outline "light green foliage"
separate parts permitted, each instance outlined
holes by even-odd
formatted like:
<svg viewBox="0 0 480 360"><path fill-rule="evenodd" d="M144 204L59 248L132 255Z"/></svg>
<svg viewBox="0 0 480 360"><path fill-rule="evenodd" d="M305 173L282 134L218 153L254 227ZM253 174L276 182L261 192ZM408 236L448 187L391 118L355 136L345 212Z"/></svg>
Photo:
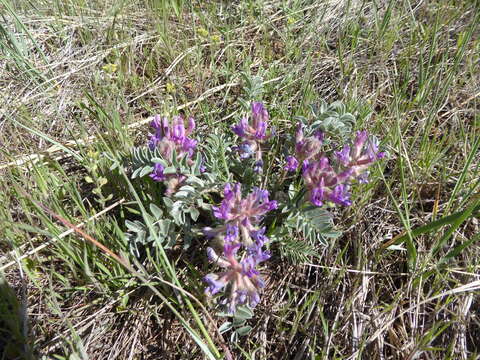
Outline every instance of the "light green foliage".
<svg viewBox="0 0 480 360"><path fill-rule="evenodd" d="M230 332L230 341L233 343L238 342L240 338L249 334L253 327L247 324L247 320L252 319L254 315L252 310L246 306L240 306L237 310L234 315L232 315L225 313L218 313L217 316L224 317L228 317L229 321L224 322L224 323L218 327L221 334Z"/></svg>
<svg viewBox="0 0 480 360"><path fill-rule="evenodd" d="M261 101L263 96L264 90L264 78L259 75L252 75L246 72L239 74L243 82L243 91L244 95L242 98L238 99L240 103L245 111L250 111L250 105L252 101Z"/></svg>
<svg viewBox="0 0 480 360"><path fill-rule="evenodd" d="M227 157L231 151L231 147L233 144L233 140L225 134L220 133L216 131L206 137L205 142L200 144L200 149L205 153L205 164L206 168L210 169L211 173L216 175L219 182L227 183L230 179L229 165L227 162Z"/></svg>
<svg viewBox="0 0 480 360"><path fill-rule="evenodd" d="M318 247L328 246L329 239L334 239L340 236L342 233L334 228L333 217L331 213L324 208L320 208L304 203L305 190L296 191L292 183L289 190L289 201L281 212L288 216L283 221L282 227L276 227L272 234L274 241L279 241L278 248L281 255L295 264L301 263L307 261L311 257L319 257Z"/></svg>
<svg viewBox="0 0 480 360"><path fill-rule="evenodd" d="M346 107L342 102L338 101L328 104L323 100L318 104L312 105L311 109L314 120L311 126L313 130L322 130L326 135L326 137L338 137L345 141L350 136L355 125L356 120L354 115L346 111Z"/></svg>
<svg viewBox="0 0 480 360"><path fill-rule="evenodd" d="M310 206L305 208L292 213L292 215L287 218L286 225L289 230L301 232L305 240L313 244L320 244L326 247L328 238L337 238L341 233L333 230L333 217L326 209Z"/></svg>
<svg viewBox="0 0 480 360"><path fill-rule="evenodd" d="M169 214L174 220L176 224L185 226L190 224L190 221L194 222L197 220L201 210L211 210L211 206L205 201L204 197L210 195L208 193L217 192L220 187L216 180L215 175L208 173L204 173L201 178L193 175L187 177L185 181L185 185L181 186L175 194L171 198L165 197L163 199ZM185 215L189 215L190 220Z"/></svg>
<svg viewBox="0 0 480 360"><path fill-rule="evenodd" d="M125 234L129 242L130 250L135 256L140 257L140 246L144 247L151 244L155 246L161 246L166 249L169 249L176 244L177 237L174 231L174 227L171 220L167 219L163 219L163 211L154 204L150 204L150 210L153 215L147 214L152 225L153 229L160 241L157 245L156 238L150 232L149 228L140 220L126 220L125 224L128 230Z"/></svg>
<svg viewBox="0 0 480 360"><path fill-rule="evenodd" d="M201 211L208 211L212 208L205 199L210 193L218 191L222 184L218 182L215 173L202 172L201 168L204 160L198 152L193 163L189 164L189 159L185 156L178 160L174 150L172 156L172 161L163 158L156 147L152 150L145 146L132 149L129 157L119 160L113 160L113 164L110 169L115 170L120 164L124 164L131 174L131 178L147 187L154 183L148 175L153 171L155 163L160 163L164 168L164 174L182 174L185 178L173 194L163 196L160 203L151 202L149 206L150 213L144 215L149 219L137 220L126 220L125 224L128 230L125 234L131 250L136 256L140 256L141 251L152 245L156 247L160 246L165 249L169 249L182 239L183 248L187 249L199 229L191 228L197 220ZM220 144L216 135L211 135L205 145L205 152L209 163L218 158L218 152L225 149L212 148L212 146L225 146L224 142ZM146 193L151 201L158 198ZM152 229L147 228L147 220L152 224ZM164 191L163 185L158 186ZM156 236L160 242L155 242Z"/></svg>

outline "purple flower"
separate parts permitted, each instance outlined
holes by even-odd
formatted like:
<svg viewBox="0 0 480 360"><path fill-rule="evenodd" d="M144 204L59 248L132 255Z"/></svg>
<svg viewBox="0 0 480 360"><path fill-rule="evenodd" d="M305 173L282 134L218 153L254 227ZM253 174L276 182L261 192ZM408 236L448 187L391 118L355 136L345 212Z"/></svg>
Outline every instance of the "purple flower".
<svg viewBox="0 0 480 360"><path fill-rule="evenodd" d="M348 193L348 189L347 185L343 184L339 184L334 187L334 188L329 197L330 200L335 203L346 206L350 206L351 205L351 201L349 200L350 194Z"/></svg>
<svg viewBox="0 0 480 360"><path fill-rule="evenodd" d="M383 152L379 152L378 149L378 144L377 144L372 141L370 142L369 143L366 152L367 157L373 162L373 161L384 158L386 154Z"/></svg>
<svg viewBox="0 0 480 360"><path fill-rule="evenodd" d="M268 260L271 256L270 252L262 250L263 244L260 242L256 242L256 243L249 247L247 250L249 257L247 257L248 261L254 266L264 261Z"/></svg>
<svg viewBox="0 0 480 360"><path fill-rule="evenodd" d="M348 200L350 196L348 192L348 188L344 183L349 180L352 172L349 168L338 175L329 163L328 158L323 157L318 161L309 163L304 167L303 176L305 184L310 194L310 200L314 206L322 206L325 201L330 201L341 205L348 206L352 203Z"/></svg>
<svg viewBox="0 0 480 360"><path fill-rule="evenodd" d="M212 207L214 216L218 219L224 220L227 224L227 227L217 227L217 235L228 231L229 226L235 226L241 238L241 242L248 246L252 244L252 237L257 230L255 226L261 221L266 213L277 208L277 202L273 200L269 200L269 195L268 191L256 188L244 198L242 198L241 191L241 185L237 183L234 185L227 183L224 189L224 199L218 207ZM213 231L209 229L208 233L212 234Z"/></svg>
<svg viewBox="0 0 480 360"><path fill-rule="evenodd" d="M154 181L162 181L166 180L166 177L163 172L164 172L164 166L159 163L154 164L154 168L153 172L149 175Z"/></svg>
<svg viewBox="0 0 480 360"><path fill-rule="evenodd" d="M229 212L230 208L230 204L226 202L222 202L220 206L218 207L212 206L213 211L214 215L217 219L221 219L228 220Z"/></svg>
<svg viewBox="0 0 480 360"><path fill-rule="evenodd" d="M207 248L207 255L210 261L223 268L222 272L215 274L209 274L204 279L207 283L206 293L212 295L226 288L226 294L220 303L226 305L229 312L233 313L238 305L247 304L251 307L256 306L260 300L259 290L264 287L264 282L258 272L257 265L270 258L270 253L261 249L268 240L265 234L265 227L259 228L259 223L267 212L277 208L277 202L269 199L269 191L256 188L243 199L241 192L241 187L239 183L233 184L227 183L224 188L224 198L218 207L213 207L214 217L223 220L225 224L214 229L205 228L204 233L210 237L216 237L219 241L223 236L223 254L219 256L212 248ZM238 256L241 260L237 260L237 254L241 251Z"/></svg>
<svg viewBox="0 0 480 360"><path fill-rule="evenodd" d="M188 138L184 138L182 143L182 147L181 152L182 152L186 153L188 158L192 158L194 154L197 144L197 140L192 139Z"/></svg>
<svg viewBox="0 0 480 360"><path fill-rule="evenodd" d="M201 160L200 167L199 169L201 173L207 172L206 171L205 161L203 156L201 156Z"/></svg>
<svg viewBox="0 0 480 360"><path fill-rule="evenodd" d="M298 167L299 163L297 159L295 157L291 156L287 156L286 160L286 164L284 168L287 171L291 172L295 171Z"/></svg>
<svg viewBox="0 0 480 360"><path fill-rule="evenodd" d="M302 122L298 122L295 138L296 143L295 146L295 156L286 156L287 163L284 168L288 171L295 171L300 163L304 164L310 161L319 160L323 155L322 150L323 138L324 134L320 131L316 131L312 136L306 137L304 135L304 126Z"/></svg>
<svg viewBox="0 0 480 360"><path fill-rule="evenodd" d="M254 172L261 173L263 169L263 161L261 160L259 160L255 162L254 167Z"/></svg>
<svg viewBox="0 0 480 360"><path fill-rule="evenodd" d="M251 125L247 117L243 117L238 124L232 126L231 129L237 136L243 139L242 143L233 149L238 151L242 159L248 158L255 154L255 171L261 172L263 164L262 159L262 152L261 145L271 137L271 134L267 134L267 130L269 117L268 113L263 104L259 102L253 102L251 106L252 116L251 114L252 120Z"/></svg>
<svg viewBox="0 0 480 360"><path fill-rule="evenodd" d="M167 162L169 166L173 164L173 154L176 153L176 160L187 158L187 164L194 165L193 157L197 146L197 141L188 137L195 128L195 121L191 116L188 120L188 125L185 130L184 119L180 116L175 116L170 124L168 118L156 115L150 125L154 129L154 133L150 135L149 143L148 144L151 150L157 149L163 159ZM157 163L149 177L156 181L167 181L167 187L166 194L169 195L174 193L181 185L185 179L184 175L176 173L165 175L164 173L165 167Z"/></svg>
<svg viewBox="0 0 480 360"><path fill-rule="evenodd" d="M255 154L255 151L257 144L249 141L244 141L246 142L242 142L239 146L236 146L232 147L233 150L239 153L241 159L245 159L251 157L252 154Z"/></svg>
<svg viewBox="0 0 480 360"><path fill-rule="evenodd" d="M224 188L224 199L228 201L232 200L235 197L240 197L241 195L241 187L239 183L237 183L232 187L230 183L227 183Z"/></svg>
<svg viewBox="0 0 480 360"><path fill-rule="evenodd" d="M347 166L350 160L350 148L347 144L341 151L337 151L335 152L335 156L337 160L340 163L345 166Z"/></svg>
<svg viewBox="0 0 480 360"><path fill-rule="evenodd" d="M154 148L158 148L162 156L168 161L172 153L173 149L175 149L179 159L186 155L187 157L191 158L196 147L197 141L187 137L192 133L195 128L195 122L193 118L189 118L188 123L188 128L185 129L183 116L175 116L173 119L172 124L169 123L168 118L164 117L162 118L158 115L156 115L150 125L156 131L150 135L149 147L153 150Z"/></svg>
<svg viewBox="0 0 480 360"><path fill-rule="evenodd" d="M314 205L319 207L323 205L324 196L325 190L324 192L323 182L322 180L320 185L319 183L319 186L312 189L310 193L310 200L312 203Z"/></svg>
<svg viewBox="0 0 480 360"><path fill-rule="evenodd" d="M269 115L263 104L259 102L252 102L252 111L253 127L255 130L255 138L259 140L263 140L267 138L266 130L267 126L267 123L269 119Z"/></svg>
<svg viewBox="0 0 480 360"><path fill-rule="evenodd" d="M165 118L160 118L160 116L156 114L153 120L150 124L150 125L153 129L154 127L155 133L150 135L149 144L150 149L154 149L157 145L164 137L166 132L168 132L168 120ZM166 121L166 128L164 125Z"/></svg>
<svg viewBox="0 0 480 360"><path fill-rule="evenodd" d="M356 158L360 157L360 154L363 147L368 137L368 133L364 130L365 131L358 131L355 138L351 154L352 158Z"/></svg>
<svg viewBox="0 0 480 360"><path fill-rule="evenodd" d="M182 144L185 139L185 130L183 118L179 116L175 116L173 120L172 131L173 129L171 138L176 142Z"/></svg>
<svg viewBox="0 0 480 360"><path fill-rule="evenodd" d="M226 229L226 233L224 239L228 242L235 242L237 239L239 235L239 233L238 226L230 224L227 224Z"/></svg>
<svg viewBox="0 0 480 360"><path fill-rule="evenodd" d="M217 280L218 276L214 274L209 274L204 277L204 280L208 285L205 291L209 295L213 295L217 293L222 289L225 287L226 283L221 281Z"/></svg>
<svg viewBox="0 0 480 360"><path fill-rule="evenodd" d="M234 257L240 248L241 246L241 244L232 242L228 242L224 244L224 256L228 258L226 259L230 259Z"/></svg>
<svg viewBox="0 0 480 360"><path fill-rule="evenodd" d="M345 206L351 205L349 189L351 183L355 178L360 182L366 182L368 175L367 168L373 163L379 159L383 158L385 154L378 151L378 147L376 143L368 139L368 133L365 131L358 131L352 146L345 146L339 151L334 152L334 156L336 160L336 164L335 169L330 163L327 157L322 156L314 161L310 158L304 160L302 169L304 181L308 191L310 200L315 206L322 206L326 200L337 204ZM304 143L300 144L302 150L306 149L305 144L306 140L302 139ZM297 130L297 139L299 134Z"/></svg>
<svg viewBox="0 0 480 360"><path fill-rule="evenodd" d="M383 152L379 152L377 144L372 140L368 140L368 133L365 131L358 131L352 146L345 146L342 150L335 153L337 161L343 166L351 170L353 177L358 178L366 171L366 169L376 161L383 158L386 154ZM365 175L358 180L364 183L366 179Z"/></svg>
<svg viewBox="0 0 480 360"><path fill-rule="evenodd" d="M364 184L368 183L369 182L368 178L369 174L369 171L365 171L356 178L359 183Z"/></svg>
<svg viewBox="0 0 480 360"><path fill-rule="evenodd" d="M224 198L219 207L213 206L213 213L216 218L224 220L238 227L243 235L243 230L246 228L248 235L253 228L253 224L258 224L266 213L277 208L277 202L274 200L269 200L269 195L268 191L257 188L245 198L242 198L241 185L237 183L236 185L227 184L225 185L224 194ZM249 239L247 243L251 242Z"/></svg>
<svg viewBox="0 0 480 360"><path fill-rule="evenodd" d="M267 137L266 133L267 123L262 121L263 122L259 122L256 128L255 137L256 139L261 140L265 139Z"/></svg>
<svg viewBox="0 0 480 360"><path fill-rule="evenodd" d="M248 120L245 116L244 118L242 118L239 124L232 126L232 130L237 136L242 137L246 137L246 133L248 128L249 128Z"/></svg>
<svg viewBox="0 0 480 360"><path fill-rule="evenodd" d="M265 227L262 228L258 230L251 231L250 236L251 234L252 239L255 240L255 244L259 244L257 245L262 246L268 241L268 239L265 235Z"/></svg>
<svg viewBox="0 0 480 360"><path fill-rule="evenodd" d="M210 248L208 250L209 259L213 259L215 263L225 270L218 273L212 273L205 276L203 280L207 283L206 294L211 296L217 293L223 289L227 289L228 293L220 303L226 305L230 313L234 313L238 305L248 304L252 308L256 306L260 300L259 290L264 287L264 283L255 267L259 263L259 259L249 256L239 262L235 256L240 244L234 245L230 244L225 246L224 251L224 256L217 256L214 250ZM267 256L263 254L263 259Z"/></svg>
<svg viewBox="0 0 480 360"><path fill-rule="evenodd" d="M251 278L259 274L258 270L255 269L255 264L256 266L255 259L252 257L248 257L241 261L242 269L242 274L247 276Z"/></svg>
<svg viewBox="0 0 480 360"><path fill-rule="evenodd" d="M213 263L214 262L216 262L221 259L220 258L216 253L213 248L209 247L207 249L207 257L209 261Z"/></svg>

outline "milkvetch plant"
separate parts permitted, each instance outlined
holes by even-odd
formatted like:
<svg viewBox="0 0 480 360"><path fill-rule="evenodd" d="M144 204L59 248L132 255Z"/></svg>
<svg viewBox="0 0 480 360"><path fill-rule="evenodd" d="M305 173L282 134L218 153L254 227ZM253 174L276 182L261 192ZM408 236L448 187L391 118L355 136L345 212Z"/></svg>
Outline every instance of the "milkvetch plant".
<svg viewBox="0 0 480 360"><path fill-rule="evenodd" d="M276 256L297 260L316 254L315 247L338 235L328 209L334 206L351 206L352 200L351 189L368 181L369 167L384 157L386 153L379 151L378 140L363 130L353 133L355 119L340 102L328 105L324 102L311 108L313 119L299 118L294 135L284 148L284 156L280 159L270 156L274 143L279 137L271 129L270 116L264 104L252 101L249 112L231 127L231 134L211 134L204 139L194 133L196 124L193 118L155 116L151 124L152 132L146 147L134 149L129 159L131 176L162 195L160 202L156 196L147 196L155 231L160 232L163 248L181 245L185 248L192 246L192 239L208 241L208 245L196 249L205 254L210 268L202 269L205 294L228 314L235 314L240 307L254 309L261 301L261 293L268 280L262 270L266 261ZM148 230L139 220L127 222L127 237L132 246L132 256L141 256L143 249L158 246L152 242ZM262 171L267 166L282 174L270 182L262 178ZM250 167L252 172L236 171L240 168ZM274 163L265 164L265 158ZM254 179L247 177L256 172Z"/></svg>
<svg viewBox="0 0 480 360"><path fill-rule="evenodd" d="M193 118L188 118L188 126L185 130L184 119L180 116L175 116L170 124L169 120L165 117L161 118L158 114L150 124L155 131L150 137L148 145L151 150L158 149L161 156L165 161L160 161L155 163L154 168L150 176L154 181L164 181L167 185L165 194L170 195L178 189L186 178L176 167L169 171L167 166L171 166L177 161L184 159L190 166L194 163L192 159L196 149L197 141L188 137L192 133L195 128L195 122Z"/></svg>
<svg viewBox="0 0 480 360"><path fill-rule="evenodd" d="M248 158L252 156L255 160L254 169L257 172L261 172L263 167L262 150L262 145L266 143L271 138L272 134L271 132L267 134L269 115L263 104L258 102L253 102L251 108L251 125L247 117L243 117L237 125L232 126L232 130L242 141L239 145L235 147L242 159Z"/></svg>
<svg viewBox="0 0 480 360"><path fill-rule="evenodd" d="M266 213L277 208L277 202L269 199L268 191L256 188L244 198L242 198L240 184L231 185L227 183L224 190L224 198L219 207L213 207L214 215L217 219L223 220L225 224L214 229L206 228L206 234L219 237L221 256L211 247L207 248L208 259L226 270L218 274L213 273L206 275L204 279L208 285L206 293L213 296L224 288L228 288L229 295L220 302L227 305L230 312L234 313L238 304L247 304L254 308L260 300L259 290L264 287L264 282L255 266L270 258L270 252L262 250L268 239L265 235L265 227L259 228L259 224ZM243 256L237 254L242 248Z"/></svg>

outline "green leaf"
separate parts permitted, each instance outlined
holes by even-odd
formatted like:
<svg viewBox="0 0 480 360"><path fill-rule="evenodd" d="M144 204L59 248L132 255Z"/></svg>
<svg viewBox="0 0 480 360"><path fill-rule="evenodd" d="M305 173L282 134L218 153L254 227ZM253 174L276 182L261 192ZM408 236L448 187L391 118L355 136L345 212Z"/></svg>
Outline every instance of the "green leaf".
<svg viewBox="0 0 480 360"><path fill-rule="evenodd" d="M173 202L169 197L163 197L164 204L165 204L168 209L172 208L174 203Z"/></svg>
<svg viewBox="0 0 480 360"><path fill-rule="evenodd" d="M251 319L253 316L254 315L252 310L247 306L239 306L236 311L235 314L235 318L241 319L244 320Z"/></svg>
<svg viewBox="0 0 480 360"><path fill-rule="evenodd" d="M180 190L176 192L174 196L177 198L185 198L191 196L190 192L186 191L182 191Z"/></svg>
<svg viewBox="0 0 480 360"><path fill-rule="evenodd" d="M166 175L172 174L176 174L177 172L177 168L173 166L168 166L170 167L166 167L163 172Z"/></svg>
<svg viewBox="0 0 480 360"><path fill-rule="evenodd" d="M480 211L480 205L477 204L475 208L471 211L468 211L468 209L446 216L422 226L416 228L411 231L412 238L435 231L444 226L449 224L453 224L460 219L464 217L467 210L470 215L476 213ZM397 244L405 242L408 238L408 234L404 234L396 239L392 244Z"/></svg>
<svg viewBox="0 0 480 360"><path fill-rule="evenodd" d="M225 333L226 332L232 328L232 323L230 322L226 322L222 324L218 329L221 334Z"/></svg>
<svg viewBox="0 0 480 360"><path fill-rule="evenodd" d="M154 157L150 160L154 163L158 163L165 167L169 166L168 165L168 164L164 159L156 157Z"/></svg>
<svg viewBox="0 0 480 360"><path fill-rule="evenodd" d="M127 220L126 219L125 224L129 230L136 232L143 231L145 228L143 224L138 221L135 221L133 222L129 220Z"/></svg>
<svg viewBox="0 0 480 360"><path fill-rule="evenodd" d="M135 170L134 171L131 176L132 179L134 179L138 177L139 177L139 175L143 168L139 168Z"/></svg>
<svg viewBox="0 0 480 360"><path fill-rule="evenodd" d="M174 147L172 153L171 158L172 164L175 169L179 167L180 167L180 163L178 162L177 153L175 148Z"/></svg>
<svg viewBox="0 0 480 360"><path fill-rule="evenodd" d="M203 163L202 156L199 154L197 154L196 159L194 166L194 174L196 175L200 175L201 173L202 161Z"/></svg>
<svg viewBox="0 0 480 360"><path fill-rule="evenodd" d="M193 221L196 221L198 218L200 214L199 210L195 209L197 208L191 207L189 212L191 217Z"/></svg>
<svg viewBox="0 0 480 360"><path fill-rule="evenodd" d="M205 181L195 176L190 176L186 179L185 183L195 186L202 187L206 186L205 185Z"/></svg>
<svg viewBox="0 0 480 360"><path fill-rule="evenodd" d="M170 230L171 222L170 220L166 219L159 222L160 235L167 236L168 236Z"/></svg>
<svg viewBox="0 0 480 360"><path fill-rule="evenodd" d="M452 235L462 224L466 220L471 216L474 211L480 207L479 201L474 201L470 206L461 213L461 215L456 218L450 223L451 225L450 227L436 244L431 253L435 255L439 252Z"/></svg>
<svg viewBox="0 0 480 360"><path fill-rule="evenodd" d="M480 234L477 234L474 236L469 240L464 242L457 246L449 252L440 260L439 265L441 265L449 261L460 254L461 252L471 245L479 240L480 240Z"/></svg>
<svg viewBox="0 0 480 360"><path fill-rule="evenodd" d="M252 329L252 327L248 325L241 327L236 330L236 333L240 336L244 336L248 334Z"/></svg>
<svg viewBox="0 0 480 360"><path fill-rule="evenodd" d="M155 223L156 219L151 215L147 213L146 212L144 221L146 222Z"/></svg>
<svg viewBox="0 0 480 360"><path fill-rule="evenodd" d="M193 187L189 185L185 185L183 186L178 190L190 192L196 192L196 189Z"/></svg>
<svg viewBox="0 0 480 360"><path fill-rule="evenodd" d="M151 203L149 207L151 212L154 216L157 221L163 217L163 212L158 206L153 203Z"/></svg>
<svg viewBox="0 0 480 360"><path fill-rule="evenodd" d="M244 325L246 321L245 319L240 319L235 317L233 320L233 327L240 327Z"/></svg>

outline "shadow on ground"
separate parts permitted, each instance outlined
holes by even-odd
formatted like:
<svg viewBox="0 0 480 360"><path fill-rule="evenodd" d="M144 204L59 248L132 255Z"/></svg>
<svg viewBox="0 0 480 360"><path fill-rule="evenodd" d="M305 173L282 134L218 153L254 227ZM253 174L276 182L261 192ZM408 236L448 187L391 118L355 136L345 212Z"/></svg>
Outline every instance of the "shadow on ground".
<svg viewBox="0 0 480 360"><path fill-rule="evenodd" d="M33 358L27 338L24 334L25 330L25 322L22 313L21 305L13 289L8 284L0 273L0 360L14 360L33 359Z"/></svg>

